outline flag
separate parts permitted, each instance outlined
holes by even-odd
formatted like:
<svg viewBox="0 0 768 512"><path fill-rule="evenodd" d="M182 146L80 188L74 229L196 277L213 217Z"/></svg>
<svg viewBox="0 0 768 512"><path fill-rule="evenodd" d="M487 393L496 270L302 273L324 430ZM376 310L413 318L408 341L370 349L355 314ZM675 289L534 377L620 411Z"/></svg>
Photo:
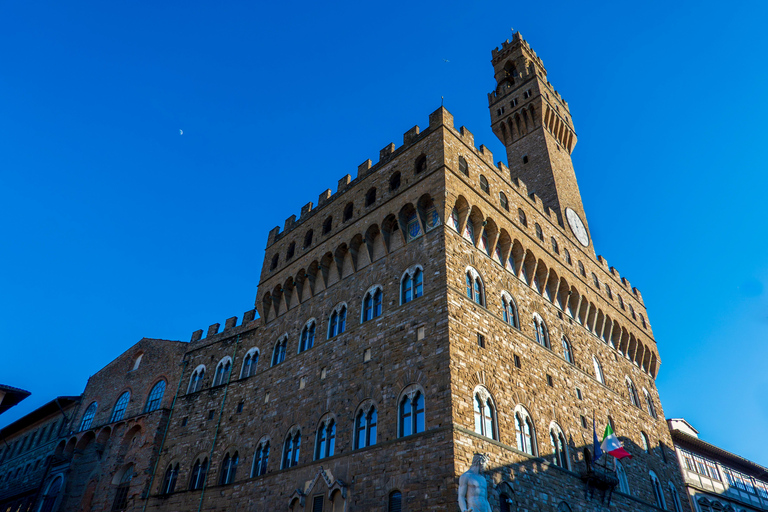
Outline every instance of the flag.
<svg viewBox="0 0 768 512"><path fill-rule="evenodd" d="M596 428L594 418L593 419L593 450L594 454L593 461L597 462L603 454L598 437L596 432Z"/></svg>
<svg viewBox="0 0 768 512"><path fill-rule="evenodd" d="M627 457L632 458L632 455L626 451L612 429L609 422L606 427L603 440L601 444L601 450L608 453L618 459L621 459Z"/></svg>

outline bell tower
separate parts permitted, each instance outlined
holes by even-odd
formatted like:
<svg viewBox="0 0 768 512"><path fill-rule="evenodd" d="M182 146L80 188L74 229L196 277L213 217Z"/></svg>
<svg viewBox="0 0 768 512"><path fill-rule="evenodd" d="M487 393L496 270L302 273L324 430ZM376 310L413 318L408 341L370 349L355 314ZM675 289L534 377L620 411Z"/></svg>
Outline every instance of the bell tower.
<svg viewBox="0 0 768 512"><path fill-rule="evenodd" d="M585 249L593 246L570 154L576 143L576 136L568 105L547 80L547 72L541 60L517 31L511 41L507 40L498 48L492 50L492 64L497 85L495 91L489 94L489 106L493 132L506 145L508 164L512 178L518 178L526 184L529 192L535 192L542 200L544 205L555 211L561 224Z"/></svg>

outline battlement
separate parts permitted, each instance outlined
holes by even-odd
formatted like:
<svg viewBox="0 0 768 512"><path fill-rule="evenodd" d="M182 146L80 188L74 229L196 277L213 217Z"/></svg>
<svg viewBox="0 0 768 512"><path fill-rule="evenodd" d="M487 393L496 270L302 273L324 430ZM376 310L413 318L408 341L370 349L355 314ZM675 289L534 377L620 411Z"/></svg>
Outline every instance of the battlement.
<svg viewBox="0 0 768 512"><path fill-rule="evenodd" d="M244 327L260 319L256 317L256 309L252 309L245 312L243 315L242 323L238 326L237 323L238 318L236 315L225 320L224 329L223 331L219 331L221 324L219 323L210 324L204 338L203 335L204 331L201 329L197 330L192 333L190 342L193 343L215 337L225 337L233 334L237 327Z"/></svg>

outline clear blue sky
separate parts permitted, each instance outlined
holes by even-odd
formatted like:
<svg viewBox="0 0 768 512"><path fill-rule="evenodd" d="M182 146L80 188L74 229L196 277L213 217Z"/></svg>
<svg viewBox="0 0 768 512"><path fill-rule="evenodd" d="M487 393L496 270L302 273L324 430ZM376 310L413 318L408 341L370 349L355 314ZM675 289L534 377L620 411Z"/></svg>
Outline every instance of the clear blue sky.
<svg viewBox="0 0 768 512"><path fill-rule="evenodd" d="M41 2L5 0L0 5L0 212L3 218L0 257L0 382L30 390L34 395L0 419L4 425L59 394L80 394L89 376L144 336L188 340L191 332L252 308L267 232L357 167L389 143L402 144L402 133L416 124L423 126L444 95L446 108L501 160L504 148L490 131L486 94L493 89L490 51L518 29L544 60L551 81L570 104L579 140L573 156L595 247L644 294L663 362L658 379L666 417L686 417L705 439L768 466L768 445L758 441L768 429L768 294L768 239L766 232L768 69L764 36L767 2L485 2L329 3L305 2Z"/></svg>

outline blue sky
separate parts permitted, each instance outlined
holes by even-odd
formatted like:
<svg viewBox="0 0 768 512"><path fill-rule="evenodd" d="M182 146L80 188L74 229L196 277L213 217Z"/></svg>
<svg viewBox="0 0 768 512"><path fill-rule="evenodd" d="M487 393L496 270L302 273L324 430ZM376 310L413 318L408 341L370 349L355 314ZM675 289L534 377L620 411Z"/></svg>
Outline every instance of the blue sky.
<svg viewBox="0 0 768 512"><path fill-rule="evenodd" d="M766 137L768 71L763 35L768 3L651 2L627 4L585 2L390 2L385 4L293 2L284 6L263 2L38 2L7 0L0 4L0 211L4 220L0 256L0 382L31 390L34 395L0 419L3 426L59 394L80 394L89 376L144 336L188 340L192 331L252 309L268 231L317 196L391 142L402 144L402 135L440 105L442 95L450 112L501 160L504 148L490 130L486 95L494 86L489 52L519 29L548 67L550 80L569 103L579 138L573 157L596 250L642 291L663 361L657 382L667 417L687 417L707 440L768 466L768 447L753 434L768 432L768 298L768 241L764 220L768 183Z"/></svg>

